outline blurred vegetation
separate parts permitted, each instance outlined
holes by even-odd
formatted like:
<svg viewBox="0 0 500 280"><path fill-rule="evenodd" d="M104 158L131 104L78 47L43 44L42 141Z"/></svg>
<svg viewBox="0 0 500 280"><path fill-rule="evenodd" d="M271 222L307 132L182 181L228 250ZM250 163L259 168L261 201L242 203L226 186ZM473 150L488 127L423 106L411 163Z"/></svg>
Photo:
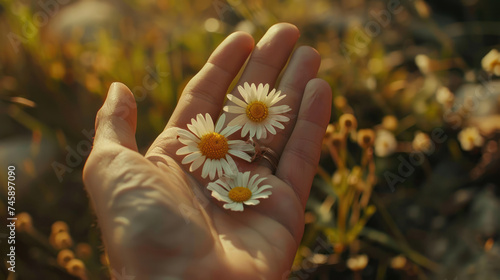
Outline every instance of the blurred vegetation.
<svg viewBox="0 0 500 280"><path fill-rule="evenodd" d="M169 0L126 1L58 0L48 1L0 0L0 13L0 163L1 170L16 165L16 211L18 215L17 272L8 279L107 279L111 274L118 278L123 272L109 272L92 209L81 182L81 171L89 151L95 116L111 83L119 80L133 89L138 105L137 140L142 153L164 127L184 86L203 65L211 52L230 33L237 30L249 31L257 41L272 24L283 21L294 23L301 31L300 45L312 45L321 53L322 61L319 76L331 84L334 96L332 123L325 137L324 152L307 207L303 242L297 253L292 279L498 279L500 274L500 211L498 130L500 125L499 86L495 70L500 63L500 57L482 58L500 44L500 31L497 13L500 3L490 0L405 1L363 0L266 1L214 0L173 1ZM6 217L6 192L1 192L0 215ZM0 172L3 184L7 172ZM6 266L1 273L7 277Z"/></svg>

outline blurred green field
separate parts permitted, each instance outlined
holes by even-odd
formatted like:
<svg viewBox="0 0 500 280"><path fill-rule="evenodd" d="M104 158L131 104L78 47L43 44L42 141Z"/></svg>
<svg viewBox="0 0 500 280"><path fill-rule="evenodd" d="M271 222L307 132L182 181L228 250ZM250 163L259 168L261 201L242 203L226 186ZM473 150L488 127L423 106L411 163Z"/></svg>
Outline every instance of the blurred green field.
<svg viewBox="0 0 500 280"><path fill-rule="evenodd" d="M500 279L500 194L498 173L500 160L499 140L500 118L500 55L482 58L500 45L500 2L492 0L316 0L228 1L116 0L97 1L91 0L0 0L0 174L1 186L0 217L6 222L8 166L16 167L16 194L15 211L18 216L16 273L8 273L7 265L1 265L1 279L78 279L56 259L62 249L71 249L83 263L88 279L120 278L122 272L109 272L95 218L81 179L83 166L90 151L95 117L112 82L122 81L134 92L138 107L138 125L136 139L143 154L166 124L185 85L203 65L212 51L230 33L240 30L250 33L257 40L276 22L294 23L302 33L298 45L311 45L321 53L322 63L318 76L329 82L333 91L332 124L325 136L324 151L307 207L303 242L297 253L292 279ZM358 128L344 136L339 118L344 114L354 114ZM8 228L0 230L1 257L6 260ZM357 138L373 132L373 148L357 144Z"/></svg>

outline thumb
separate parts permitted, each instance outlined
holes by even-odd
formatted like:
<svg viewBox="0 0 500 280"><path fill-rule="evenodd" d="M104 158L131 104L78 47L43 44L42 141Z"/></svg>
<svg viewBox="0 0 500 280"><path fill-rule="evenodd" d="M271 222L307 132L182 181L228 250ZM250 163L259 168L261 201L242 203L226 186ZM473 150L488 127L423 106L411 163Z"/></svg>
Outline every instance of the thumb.
<svg viewBox="0 0 500 280"><path fill-rule="evenodd" d="M108 252L113 260L112 264L115 269L123 266L120 252L116 247L110 246L114 244L109 234L113 234L116 224L114 220L116 214L111 211L110 203L115 199L116 191L120 187L120 183L129 169L139 160L145 160L137 151L135 137L137 118L137 110L134 97L130 90L122 83L113 83L110 87L105 102L96 115L94 146L83 169L83 181L93 204L103 233L103 238L108 246ZM125 197L120 200L125 201Z"/></svg>
<svg viewBox="0 0 500 280"><path fill-rule="evenodd" d="M130 90L124 85L120 83L113 83L110 87L105 102L97 114L96 121L94 143L93 148L87 160L83 170L83 181L94 204L97 214L102 216L110 199L112 193L115 188L116 175L122 166L118 166L115 161L118 155L132 155L142 158L137 152L137 145L135 140L135 136L137 111L134 97ZM130 163L130 157L127 157L123 162ZM111 167L112 163L116 163Z"/></svg>
<svg viewBox="0 0 500 280"><path fill-rule="evenodd" d="M97 114L95 127L96 129L94 143L95 148L105 144L115 143L135 151L138 151L135 137L137 118L137 109L135 99L132 93L124 84L115 82L110 87L105 102Z"/></svg>

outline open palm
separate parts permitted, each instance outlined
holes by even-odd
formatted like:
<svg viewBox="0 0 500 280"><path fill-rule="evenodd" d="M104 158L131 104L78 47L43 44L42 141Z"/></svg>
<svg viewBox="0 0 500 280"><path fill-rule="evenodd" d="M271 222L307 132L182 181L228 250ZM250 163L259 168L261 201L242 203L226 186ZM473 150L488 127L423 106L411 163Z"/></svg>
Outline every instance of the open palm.
<svg viewBox="0 0 500 280"><path fill-rule="evenodd" d="M316 51L309 47L300 47L293 51L300 32L291 24L278 24L270 28L254 49L253 37L240 31L231 35L216 49L204 67L187 85L168 124L144 156L138 153L135 139L136 117L137 112L133 95L124 85L116 83L111 87L106 100L97 117L94 147L84 169L84 181L95 208L113 271L134 275L139 279L256 279L281 279L290 268L303 231L303 212L319 159L322 138L330 116L331 92L327 83L315 77L321 60ZM222 208L222 204L211 197L206 187L209 181L201 178L201 170L190 173L180 163L182 158L175 153L181 147L174 128L184 128L199 113L209 113L215 121L222 110L227 89L247 59L252 54L238 83L267 83L276 88L276 81L292 52L292 56L277 88L288 96L281 102L291 107L291 121L285 124L285 129L260 142L280 155L280 161L275 173L266 160L249 163L237 161L240 170L267 177L264 183L272 186L272 195L256 206L245 206L244 212L234 212ZM231 93L238 96L237 90Z"/></svg>

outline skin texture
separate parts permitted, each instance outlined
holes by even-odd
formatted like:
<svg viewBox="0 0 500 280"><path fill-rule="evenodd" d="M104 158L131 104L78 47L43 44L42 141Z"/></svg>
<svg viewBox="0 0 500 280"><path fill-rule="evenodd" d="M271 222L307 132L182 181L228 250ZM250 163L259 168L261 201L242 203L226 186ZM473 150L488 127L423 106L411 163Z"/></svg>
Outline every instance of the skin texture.
<svg viewBox="0 0 500 280"><path fill-rule="evenodd" d="M304 226L303 217L305 205L320 156L321 141L330 118L331 104L331 89L325 81L315 78L320 62L320 56L313 48L305 46L294 48L299 35L298 29L291 24L281 23L271 27L256 46L250 34L236 32L227 37L213 53L206 64L187 85L165 129L157 138L144 156L138 153L135 138L137 111L133 94L124 84L114 83L110 88L105 102L97 114L94 146L84 169L83 179L95 209L112 269L121 275L122 271L139 279L280 279L286 277L301 239ZM291 119L277 134L260 142L280 155L280 162L274 175L265 160L249 163L236 160L240 170L267 177L263 183L272 185L272 195L256 206L245 206L244 212L235 212L223 209L221 203L212 198L206 187L209 181L201 178L201 168L192 173L186 172L189 166L180 164L183 157L174 154L182 145L176 138L175 128L185 128L198 113L209 113L215 121L221 112L228 87L249 56L249 60L238 83L269 83L271 88L276 87L288 96L277 104L288 104L293 110L287 114ZM275 81L283 70L280 85ZM226 123L236 116L228 113ZM231 93L240 98L236 87ZM239 131L232 136L239 137Z"/></svg>

